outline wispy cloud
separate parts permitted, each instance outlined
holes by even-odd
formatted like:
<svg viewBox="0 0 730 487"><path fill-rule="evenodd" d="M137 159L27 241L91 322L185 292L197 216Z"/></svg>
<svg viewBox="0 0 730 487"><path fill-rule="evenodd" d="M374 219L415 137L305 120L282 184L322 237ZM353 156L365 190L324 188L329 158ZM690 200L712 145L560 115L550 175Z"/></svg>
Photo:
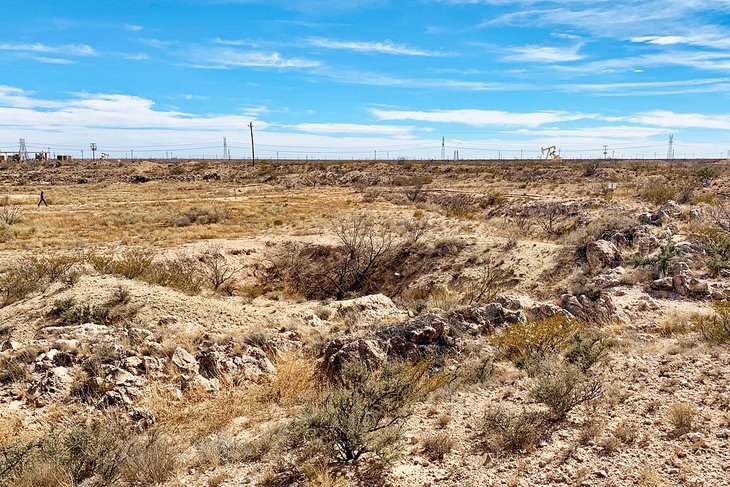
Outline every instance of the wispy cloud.
<svg viewBox="0 0 730 487"><path fill-rule="evenodd" d="M205 48L197 46L182 51L176 54L182 58L187 66L208 69L229 69L242 67L286 69L291 68L313 68L321 65L323 61L299 57L286 57L277 52L269 52L249 50L242 50L231 48Z"/></svg>
<svg viewBox="0 0 730 487"><path fill-rule="evenodd" d="M414 127L402 126L391 126L383 125L361 124L335 123L301 123L292 127L302 132L321 133L350 134L366 134L389 135L409 135L412 131Z"/></svg>
<svg viewBox="0 0 730 487"><path fill-rule="evenodd" d="M533 45L529 45L510 48L508 50L509 54L503 57L504 60L515 62L530 62L553 63L570 62L585 59L585 56L578 52L583 45L579 44L578 45L566 47L560 47Z"/></svg>
<svg viewBox="0 0 730 487"><path fill-rule="evenodd" d="M323 66L314 73L341 83L374 86L381 86L403 88L441 89L456 91L498 91L517 88L517 84L509 87L502 83L445 78L418 78L400 77L384 73L357 71L339 70Z"/></svg>
<svg viewBox="0 0 730 487"><path fill-rule="evenodd" d="M673 128L695 128L725 130L730 130L730 115L714 115L695 113L677 113L665 110L656 110L639 114L639 115L627 117L628 120L634 123L645 124L652 124L657 126Z"/></svg>
<svg viewBox="0 0 730 487"><path fill-rule="evenodd" d="M32 59L39 62L46 64L53 64L64 65L75 64L77 62L69 59L53 57L41 56L33 56Z"/></svg>
<svg viewBox="0 0 730 487"><path fill-rule="evenodd" d="M29 53L38 53L61 54L72 56L93 56L98 54L91 46L84 44L49 45L41 43L20 44L16 43L0 43L0 50L5 51L9 51Z"/></svg>
<svg viewBox="0 0 730 487"><path fill-rule="evenodd" d="M143 30L143 27L138 25L132 24L124 24L124 29L129 31L136 32Z"/></svg>
<svg viewBox="0 0 730 487"><path fill-rule="evenodd" d="M329 49L333 49L348 50L358 52L387 54L392 55L417 56L441 56L441 53L423 50L411 47L406 45L394 43L388 40L382 41L346 41L324 38L313 38L308 41L311 46Z"/></svg>
<svg viewBox="0 0 730 487"><path fill-rule="evenodd" d="M597 115L573 113L562 111L545 111L521 113L491 110L479 110L471 109L449 110L413 111L391 110L371 109L371 113L379 120L407 120L438 123L456 123L479 127L486 126L512 126L535 127L547 124L597 118Z"/></svg>

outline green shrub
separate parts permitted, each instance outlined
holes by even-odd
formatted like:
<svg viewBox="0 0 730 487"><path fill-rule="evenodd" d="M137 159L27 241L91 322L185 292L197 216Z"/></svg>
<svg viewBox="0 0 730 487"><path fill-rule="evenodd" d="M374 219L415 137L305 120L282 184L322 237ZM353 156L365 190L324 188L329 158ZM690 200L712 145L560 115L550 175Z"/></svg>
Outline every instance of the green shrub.
<svg viewBox="0 0 730 487"><path fill-rule="evenodd" d="M573 408L583 403L600 397L602 393L602 385L598 380L587 375L577 367L570 364L555 364L545 365L536 379L531 392L533 399L550 407L555 420L563 420Z"/></svg>
<svg viewBox="0 0 730 487"><path fill-rule="evenodd" d="M441 377L427 377L428 363L415 364L389 364L378 372L370 372L363 365L353 364L345 366L337 383L328 389L319 403L309 407L298 424L304 438L319 443L326 455L339 462L351 462L359 460L364 453L372 452L385 461L395 454L401 439L401 426L411 414L413 404L442 384Z"/></svg>
<svg viewBox="0 0 730 487"><path fill-rule="evenodd" d="M730 343L730 302L724 301L720 301L713 303L713 315L700 315L693 317L691 321L693 326L702 336L708 342L721 344L724 343Z"/></svg>
<svg viewBox="0 0 730 487"><path fill-rule="evenodd" d="M512 361L519 366L531 361L538 360L562 352L570 345L573 335L585 326L577 320L559 315L542 320L532 321L522 324L513 324L492 336L489 340L505 358Z"/></svg>
<svg viewBox="0 0 730 487"><path fill-rule="evenodd" d="M529 411L525 409L518 411L509 410L502 407L496 407L490 409L486 412L478 432L485 442L485 446L490 450L497 451L528 451L534 449L537 444L546 434L549 426L544 415L538 411Z"/></svg>
<svg viewBox="0 0 730 487"><path fill-rule="evenodd" d="M639 193L639 197L644 200L654 204L658 206L663 204L670 200L678 200L679 191L676 187L668 183L659 183L657 184L653 184L645 188Z"/></svg>
<svg viewBox="0 0 730 487"><path fill-rule="evenodd" d="M608 337L604 334L596 330L591 330L585 329L575 332L568 341L567 348L564 354L564 359L569 363L578 367L581 371L586 372L605 356L609 343Z"/></svg>

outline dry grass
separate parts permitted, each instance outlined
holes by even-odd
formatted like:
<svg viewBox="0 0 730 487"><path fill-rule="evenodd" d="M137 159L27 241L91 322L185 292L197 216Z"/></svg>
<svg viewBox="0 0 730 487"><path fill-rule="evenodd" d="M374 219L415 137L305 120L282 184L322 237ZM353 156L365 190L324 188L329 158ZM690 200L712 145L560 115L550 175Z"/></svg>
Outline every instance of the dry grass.
<svg viewBox="0 0 730 487"><path fill-rule="evenodd" d="M695 430L697 426L696 422L698 413L696 406L688 403L674 403L669 408L667 412L667 417L672 428L671 434L676 437L682 436Z"/></svg>

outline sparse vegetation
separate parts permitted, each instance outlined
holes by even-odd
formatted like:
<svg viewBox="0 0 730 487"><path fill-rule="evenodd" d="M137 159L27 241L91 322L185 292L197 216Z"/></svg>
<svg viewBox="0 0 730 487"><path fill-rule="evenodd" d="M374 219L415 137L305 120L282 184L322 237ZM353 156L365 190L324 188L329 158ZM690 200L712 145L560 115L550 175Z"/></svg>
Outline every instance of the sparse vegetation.
<svg viewBox="0 0 730 487"><path fill-rule="evenodd" d="M730 302L724 301L713 302L714 313L710 315L699 315L694 317L691 321L695 329L698 330L704 339L712 343L730 343Z"/></svg>

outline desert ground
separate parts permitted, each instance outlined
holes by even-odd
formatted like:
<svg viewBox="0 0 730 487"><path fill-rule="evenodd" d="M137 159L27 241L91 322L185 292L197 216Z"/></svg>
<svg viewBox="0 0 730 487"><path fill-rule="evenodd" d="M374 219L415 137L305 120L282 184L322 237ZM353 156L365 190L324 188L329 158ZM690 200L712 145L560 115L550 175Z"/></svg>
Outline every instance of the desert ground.
<svg viewBox="0 0 730 487"><path fill-rule="evenodd" d="M11 486L467 486L498 485L529 486L730 486L730 161L256 161L103 161L3 164L0 175L0 484ZM36 206L42 190L49 205Z"/></svg>

